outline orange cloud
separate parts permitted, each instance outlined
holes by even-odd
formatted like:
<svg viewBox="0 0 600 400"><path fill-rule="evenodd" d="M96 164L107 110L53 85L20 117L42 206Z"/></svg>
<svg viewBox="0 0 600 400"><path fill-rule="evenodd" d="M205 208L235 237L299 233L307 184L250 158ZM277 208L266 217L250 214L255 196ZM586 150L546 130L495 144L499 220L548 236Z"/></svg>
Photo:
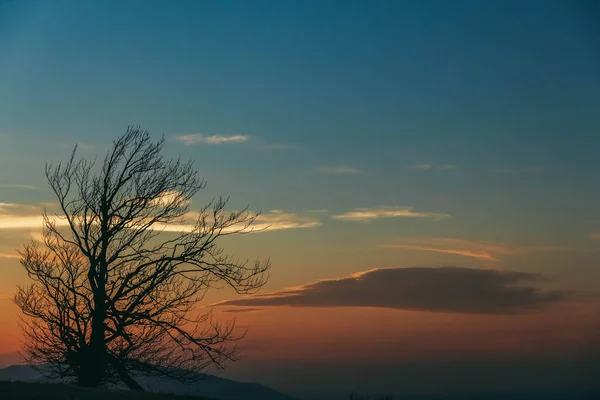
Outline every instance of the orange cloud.
<svg viewBox="0 0 600 400"><path fill-rule="evenodd" d="M299 215L295 213L288 213L281 210L272 210L271 212L258 215L253 224L244 232L259 232L279 230L310 228L321 226L321 222L313 218L305 217ZM15 204L0 203L0 230L5 229L21 229L38 230L42 228L43 224L43 219L41 213L41 209L38 207ZM189 212L184 218L185 222L176 224L154 224L151 229L167 232L187 232L192 231L195 227L195 223L200 216L198 212ZM51 220L58 226L67 226L68 222L65 219L51 216ZM169 193L156 201L170 201L178 193ZM232 226L225 230L224 233L237 231L243 228L243 224L236 226Z"/></svg>
<svg viewBox="0 0 600 400"><path fill-rule="evenodd" d="M7 258L14 259L18 259L21 257L16 253L10 253L0 252L0 258Z"/></svg>
<svg viewBox="0 0 600 400"><path fill-rule="evenodd" d="M42 209L37 206L7 203L0 203L0 230L7 229L40 229L43 224ZM52 218L58 226L65 226L67 222L58 218Z"/></svg>
<svg viewBox="0 0 600 400"><path fill-rule="evenodd" d="M435 220L439 220L451 218L450 214L431 212L415 212L412 207L388 206L383 206L375 208L357 208L342 214L331 216L334 219L349 221L368 222L376 219L391 218L427 218Z"/></svg>
<svg viewBox="0 0 600 400"><path fill-rule="evenodd" d="M260 232L280 230L294 229L313 228L321 225L320 221L310 218L300 216L294 213L287 213L281 210L274 210L269 213L261 214L257 216L254 222L249 228L244 230L246 232ZM199 213L191 212L186 216L190 223L174 224L155 224L152 229L160 230L166 232L191 232L195 227L195 222L199 216ZM225 233L234 232L243 228L245 224L241 224L228 227L222 231Z"/></svg>
<svg viewBox="0 0 600 400"><path fill-rule="evenodd" d="M396 248L412 250L425 251L459 255L464 256L487 260L496 261L496 258L488 252L482 251L463 250L453 249L444 249L421 246L409 245L380 245L377 247L386 248Z"/></svg>
<svg viewBox="0 0 600 400"><path fill-rule="evenodd" d="M421 251L425 251L459 255L469 257L493 261L495 261L501 256L512 256L547 251L564 251L569 249L557 246L517 246L496 242L467 240L452 238L428 237L410 237L400 239L392 244L381 244L376 246L382 248L394 248Z"/></svg>

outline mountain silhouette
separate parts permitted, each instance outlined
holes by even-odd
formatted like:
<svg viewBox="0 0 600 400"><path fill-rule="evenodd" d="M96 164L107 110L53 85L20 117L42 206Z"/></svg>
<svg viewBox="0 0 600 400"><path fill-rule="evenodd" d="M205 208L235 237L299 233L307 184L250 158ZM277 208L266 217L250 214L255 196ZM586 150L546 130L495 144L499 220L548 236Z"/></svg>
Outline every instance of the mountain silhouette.
<svg viewBox="0 0 600 400"><path fill-rule="evenodd" d="M171 380L161 380L154 377L138 377L137 379L142 386L149 392L168 393L192 396L201 396L208 397L220 400L298 400L290 396L286 395L268 387L254 383L245 383L223 378L208 374L203 374L201 380L192 384L183 384L179 382ZM11 381L32 382L41 381L43 378L39 373L29 366L23 365L13 365L6 368L0 369L0 381Z"/></svg>

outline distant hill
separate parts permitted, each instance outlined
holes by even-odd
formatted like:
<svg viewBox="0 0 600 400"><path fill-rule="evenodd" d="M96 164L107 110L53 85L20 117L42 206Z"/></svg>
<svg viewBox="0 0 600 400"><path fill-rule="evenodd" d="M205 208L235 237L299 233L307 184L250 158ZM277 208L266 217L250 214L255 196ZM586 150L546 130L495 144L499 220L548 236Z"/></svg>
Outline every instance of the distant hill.
<svg viewBox="0 0 600 400"><path fill-rule="evenodd" d="M41 380L40 374L29 366L21 365L13 365L5 368L0 369L0 381L4 381L35 382Z"/></svg>
<svg viewBox="0 0 600 400"><path fill-rule="evenodd" d="M0 399L5 400L103 400L107 399L116 400L212 400L206 397L188 396L182 396L171 394L144 393L129 391L101 389L94 389L84 388L72 385L57 384L30 382L4 382L0 381Z"/></svg>
<svg viewBox="0 0 600 400"><path fill-rule="evenodd" d="M192 384L184 384L174 381L158 380L155 378L139 377L138 381L148 392L177 394L179 395L208 397L220 400L295 400L295 399L268 387L254 383L244 383L205 374L202 380ZM36 382L41 380L42 378L35 370L28 366L22 365L14 365L6 368L0 369L0 381ZM5 398L0 395L0 398Z"/></svg>

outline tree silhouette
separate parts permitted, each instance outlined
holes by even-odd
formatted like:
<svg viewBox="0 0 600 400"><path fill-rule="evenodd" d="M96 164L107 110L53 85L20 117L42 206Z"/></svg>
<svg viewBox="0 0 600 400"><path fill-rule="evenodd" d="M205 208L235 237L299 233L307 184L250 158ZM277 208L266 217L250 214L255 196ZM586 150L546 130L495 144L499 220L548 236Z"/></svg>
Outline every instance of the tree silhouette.
<svg viewBox="0 0 600 400"><path fill-rule="evenodd" d="M195 225L191 229L181 223L189 216L189 200L206 185L190 162L162 159L163 139L153 143L149 134L138 127L129 127L124 135L114 142L102 164L97 166L95 160L76 159L76 146L68 162L46 166L46 177L60 205L60 213L51 215L44 209L43 243L33 242L21 250L21 263L34 283L17 289L14 300L25 315L20 319L25 338L24 355L30 364L44 367L39 370L51 378L61 377L91 388L107 382L122 382L132 389L143 390L135 379L136 375L167 377L190 382L199 376L198 372L211 364L222 369L224 361L236 359L235 342L243 336L234 334L234 321L223 323L215 322L209 313L200 313L195 308L209 288L226 284L240 293L252 293L265 283L269 260L252 263L229 257L217 243L222 236L251 232L255 216L246 209L226 213L227 200L220 198L212 201L198 212Z"/></svg>

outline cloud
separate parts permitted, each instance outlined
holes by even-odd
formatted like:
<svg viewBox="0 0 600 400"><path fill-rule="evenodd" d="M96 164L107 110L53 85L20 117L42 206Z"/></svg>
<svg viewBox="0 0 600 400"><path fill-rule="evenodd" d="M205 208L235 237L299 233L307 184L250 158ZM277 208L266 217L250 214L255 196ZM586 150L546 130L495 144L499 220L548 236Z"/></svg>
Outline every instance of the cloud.
<svg viewBox="0 0 600 400"><path fill-rule="evenodd" d="M596 233L592 233L589 235L589 239L596 240L600 240L600 232L594 232Z"/></svg>
<svg viewBox="0 0 600 400"><path fill-rule="evenodd" d="M366 175L365 171L349 166L322 166L316 168L316 171L322 174L337 175Z"/></svg>
<svg viewBox="0 0 600 400"><path fill-rule="evenodd" d="M55 203L43 203L39 206L10 203L0 203L0 230L30 230L28 231L40 230L43 226L42 206L46 206L49 210L48 215L49 219L58 227L68 226L67 220L53 215L50 211L57 208Z"/></svg>
<svg viewBox="0 0 600 400"><path fill-rule="evenodd" d="M0 203L0 230L5 229L36 229L41 228L43 223L42 210L40 207L27 205L7 203ZM60 223L59 219L56 223Z"/></svg>
<svg viewBox="0 0 600 400"><path fill-rule="evenodd" d="M20 259L20 256L16 253L10 253L0 252L0 258L18 259Z"/></svg>
<svg viewBox="0 0 600 400"><path fill-rule="evenodd" d="M371 307L439 312L489 314L511 314L529 311L543 305L565 299L568 294L558 291L543 291L531 285L544 280L543 276L537 274L509 271L475 269L456 267L439 267L433 268L417 267L415 268L375 269L336 279L321 280L298 287L286 289L277 292L227 301L217 304L223 306L262 306L331 307Z"/></svg>
<svg viewBox="0 0 600 400"><path fill-rule="evenodd" d="M248 141L251 137L247 135L231 135L227 136L221 135L214 135L208 136L201 134L192 134L188 135L181 135L174 138L185 145L210 144L214 144L214 145L230 143L240 143Z"/></svg>
<svg viewBox="0 0 600 400"><path fill-rule="evenodd" d="M398 248L402 249L415 250L435 252L441 253L458 255L488 260L495 261L497 259L488 252L482 251L483 252L478 251L451 249L441 249L421 246L409 245L380 245L377 247L386 248Z"/></svg>
<svg viewBox="0 0 600 400"><path fill-rule="evenodd" d="M270 212L258 215L248 232L258 232L318 227L322 224L317 219L300 216L294 213L287 213L282 210L274 210ZM42 211L39 207L15 204L0 203L0 230L5 229L41 229L43 225ZM196 212L190 212L184 217L184 222L176 224L154 224L153 229L165 232L188 232L194 229L196 220L200 215ZM68 226L67 220L55 217L50 217L59 226ZM170 193L157 201L167 201L173 197L177 193ZM232 232L238 230L243 226L233 226L225 231Z"/></svg>
<svg viewBox="0 0 600 400"><path fill-rule="evenodd" d="M245 231L257 233L261 232L281 230L312 228L322 225L319 221L312 218L304 217L298 215L294 213L287 213L282 210L272 210L271 212L258 215L252 225ZM199 215L191 211L188 216L189 223L175 224L155 224L152 228L166 232L189 232L193 230L195 226L195 220ZM243 227L243 225L237 226L234 225L222 231L228 233L237 231Z"/></svg>
<svg viewBox="0 0 600 400"><path fill-rule="evenodd" d="M450 164L443 164L423 163L418 163L410 166L409 168L412 169L425 171L428 170L450 170L455 169L458 167L456 165Z"/></svg>
<svg viewBox="0 0 600 400"><path fill-rule="evenodd" d="M407 218L429 218L435 220L439 220L451 218L451 215L443 213L427 212L415 212L412 207L388 206L382 206L375 208L357 208L342 214L331 216L334 219L350 221L369 222L375 219L390 218L398 218L402 217Z"/></svg>
<svg viewBox="0 0 600 400"><path fill-rule="evenodd" d="M177 200L183 204L189 204L189 200L183 201L182 193L178 191L171 190L165 192L160 196L150 201L150 205L163 206L168 205Z"/></svg>
<svg viewBox="0 0 600 400"><path fill-rule="evenodd" d="M234 313L238 313L253 312L262 310L262 308L251 308L242 307L238 308L223 310L220 312Z"/></svg>
<svg viewBox="0 0 600 400"><path fill-rule="evenodd" d="M397 240L392 244L383 244L376 246L382 248L393 248L443 253L463 256L492 261L497 261L498 257L503 256L512 256L545 251L563 251L569 249L557 246L517 246L496 242L467 240L452 238L430 237L410 237Z"/></svg>

